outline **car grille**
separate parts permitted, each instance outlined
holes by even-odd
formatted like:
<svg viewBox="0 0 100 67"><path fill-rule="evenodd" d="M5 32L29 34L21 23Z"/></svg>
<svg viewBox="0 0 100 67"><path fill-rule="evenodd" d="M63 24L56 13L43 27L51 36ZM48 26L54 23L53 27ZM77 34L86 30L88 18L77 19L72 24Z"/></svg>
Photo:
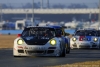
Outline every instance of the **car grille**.
<svg viewBox="0 0 100 67"><path fill-rule="evenodd" d="M47 54L54 53L54 50L49 50L48 49Z"/></svg>
<svg viewBox="0 0 100 67"><path fill-rule="evenodd" d="M47 49L56 49L56 47L50 47Z"/></svg>
<svg viewBox="0 0 100 67"><path fill-rule="evenodd" d="M73 47L77 47L76 43L75 45L74 43Z"/></svg>
<svg viewBox="0 0 100 67"><path fill-rule="evenodd" d="M44 43L37 42L35 43L36 42L30 43L32 42L27 42L27 45L44 45L48 42Z"/></svg>
<svg viewBox="0 0 100 67"><path fill-rule="evenodd" d="M90 46L88 45L79 45L80 48L90 48Z"/></svg>
<svg viewBox="0 0 100 67"><path fill-rule="evenodd" d="M44 51L27 51L27 53L32 54L33 53L35 53L40 54L38 53L42 54L46 52Z"/></svg>

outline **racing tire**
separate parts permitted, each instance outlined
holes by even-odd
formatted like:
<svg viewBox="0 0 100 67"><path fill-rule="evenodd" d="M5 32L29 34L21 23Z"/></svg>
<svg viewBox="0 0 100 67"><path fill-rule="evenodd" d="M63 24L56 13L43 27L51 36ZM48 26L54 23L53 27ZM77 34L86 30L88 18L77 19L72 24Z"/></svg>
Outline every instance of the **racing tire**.
<svg viewBox="0 0 100 67"><path fill-rule="evenodd" d="M60 45L61 49L60 56L58 57L65 57L66 55L66 47L64 45Z"/></svg>
<svg viewBox="0 0 100 67"><path fill-rule="evenodd" d="M66 55L66 48L64 48L64 51L63 49L62 53L60 57L65 57Z"/></svg>

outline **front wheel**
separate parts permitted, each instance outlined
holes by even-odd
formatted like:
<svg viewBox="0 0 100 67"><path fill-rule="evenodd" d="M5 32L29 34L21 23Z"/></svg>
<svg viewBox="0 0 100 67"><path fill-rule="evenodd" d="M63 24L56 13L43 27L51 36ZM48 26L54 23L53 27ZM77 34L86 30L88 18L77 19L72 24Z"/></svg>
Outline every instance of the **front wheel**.
<svg viewBox="0 0 100 67"><path fill-rule="evenodd" d="M65 47L60 57L65 57L66 55L66 49Z"/></svg>
<svg viewBox="0 0 100 67"><path fill-rule="evenodd" d="M60 57L65 57L66 55L66 47L64 45L60 45L61 50L60 53Z"/></svg>

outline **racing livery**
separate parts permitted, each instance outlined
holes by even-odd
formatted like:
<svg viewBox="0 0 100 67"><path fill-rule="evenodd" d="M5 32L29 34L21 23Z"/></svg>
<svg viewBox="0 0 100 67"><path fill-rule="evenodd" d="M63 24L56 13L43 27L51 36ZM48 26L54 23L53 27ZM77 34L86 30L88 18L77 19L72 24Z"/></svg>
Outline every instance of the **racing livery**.
<svg viewBox="0 0 100 67"><path fill-rule="evenodd" d="M77 30L74 35L70 40L70 47L71 49L76 48L100 48L99 41L100 39L99 38L96 30Z"/></svg>
<svg viewBox="0 0 100 67"><path fill-rule="evenodd" d="M65 57L66 55L66 46L65 37L61 35L63 34L59 33L58 34L57 27L51 27L47 26L45 27L33 26L29 26L31 27L26 27L23 31L21 35L20 33L20 36L14 40L13 52L13 56L15 57L20 56L56 56Z"/></svg>

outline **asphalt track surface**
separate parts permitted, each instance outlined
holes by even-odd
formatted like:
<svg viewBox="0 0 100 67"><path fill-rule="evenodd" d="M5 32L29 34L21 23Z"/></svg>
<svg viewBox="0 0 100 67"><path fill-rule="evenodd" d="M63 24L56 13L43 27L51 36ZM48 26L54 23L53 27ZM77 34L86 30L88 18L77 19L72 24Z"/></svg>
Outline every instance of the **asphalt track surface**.
<svg viewBox="0 0 100 67"><path fill-rule="evenodd" d="M80 49L82 50L78 50L74 49L76 50L71 50L70 54L66 54L66 57L32 57L34 56L30 57L13 57L12 50L13 49L0 49L0 67L37 67L52 66L58 65L69 64L81 62L90 61L96 61L100 60L100 50L86 50Z"/></svg>

